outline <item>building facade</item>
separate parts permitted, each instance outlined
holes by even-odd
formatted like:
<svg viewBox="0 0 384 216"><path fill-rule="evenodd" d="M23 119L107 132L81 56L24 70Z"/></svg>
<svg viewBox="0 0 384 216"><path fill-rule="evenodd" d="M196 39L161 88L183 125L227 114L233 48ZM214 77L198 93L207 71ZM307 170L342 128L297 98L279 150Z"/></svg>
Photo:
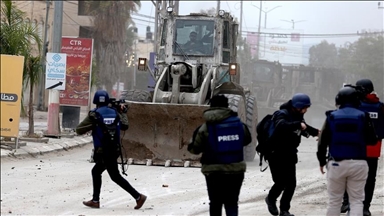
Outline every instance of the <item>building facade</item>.
<svg viewBox="0 0 384 216"><path fill-rule="evenodd" d="M92 38L92 18L85 9L85 1L63 1L63 12L62 35L68 37ZM47 52L51 52L53 32L54 6L54 1L50 1L49 6L48 21L46 26L45 24L47 13L47 1L41 0L35 0L33 1L13 1L13 3L16 7L24 12L26 16L25 21L35 26L41 39L44 40L45 27L47 27L47 36L48 48ZM130 49L132 53L136 53L136 58L145 57L149 59L150 52L153 52L153 44L152 33L149 39L148 35L141 37L136 41L136 45ZM132 73L122 74L122 79L126 83L125 88L131 88L132 84L134 67L137 67L134 63L129 65L127 61L127 66ZM37 105L39 100L39 86L44 86L44 84L36 86L34 97L34 104ZM43 97L45 109L48 107L48 90L44 90ZM24 92L24 105L26 106L29 101L29 94L26 89ZM39 55L36 48L33 52L34 55ZM149 30L147 26L147 35Z"/></svg>
<svg viewBox="0 0 384 216"><path fill-rule="evenodd" d="M54 2L50 0L49 7L49 12L47 15L47 1L42 0L38 1L34 0L35 1L13 1L13 4L19 9L24 12L26 17L24 21L32 24L36 28L39 35L42 40L44 40L45 27L47 27L47 36L48 48L47 52L51 51L52 44L48 42L52 41L53 31L54 6ZM83 8L80 6L79 8L79 1L63 1L63 15L62 34L63 36L80 37L84 37L89 35L87 30L92 24L90 16L79 15L79 11ZM35 87L34 104L38 105L39 95L39 86ZM26 89L24 92L24 106L28 104L29 100L29 94ZM48 92L46 89L43 94L45 107L47 107L48 103ZM33 51L33 55L39 55L36 47ZM48 14L48 20L47 25L45 25L46 17ZM31 41L32 45L36 42Z"/></svg>

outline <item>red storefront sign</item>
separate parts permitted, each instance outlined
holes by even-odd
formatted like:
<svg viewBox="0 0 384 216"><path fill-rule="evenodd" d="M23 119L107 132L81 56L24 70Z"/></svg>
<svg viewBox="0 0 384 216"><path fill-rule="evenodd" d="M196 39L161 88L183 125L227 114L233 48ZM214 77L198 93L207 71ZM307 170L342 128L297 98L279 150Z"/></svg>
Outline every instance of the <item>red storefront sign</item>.
<svg viewBox="0 0 384 216"><path fill-rule="evenodd" d="M67 53L66 85L65 90L60 92L60 105L79 106L88 106L89 102L90 94L91 74L92 66L93 42L93 39L82 38L78 38L62 37L62 44L61 53Z"/></svg>

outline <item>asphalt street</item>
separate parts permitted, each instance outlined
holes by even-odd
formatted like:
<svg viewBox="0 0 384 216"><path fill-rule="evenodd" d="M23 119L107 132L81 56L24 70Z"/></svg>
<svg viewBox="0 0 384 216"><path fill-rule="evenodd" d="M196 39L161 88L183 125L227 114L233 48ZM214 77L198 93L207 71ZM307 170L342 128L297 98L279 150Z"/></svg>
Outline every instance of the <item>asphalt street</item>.
<svg viewBox="0 0 384 216"><path fill-rule="evenodd" d="M209 215L209 202L206 189L205 180L199 168L169 167L134 165L129 165L127 180L140 192L149 197L141 210L134 210L135 202L131 196L112 182L106 172L103 175L103 183L101 195L101 209L91 209L82 205L82 201L91 199L92 192L91 171L93 164L88 162L93 144L86 145L66 151L54 152L46 154L19 158L5 157L1 158L1 215ZM327 201L326 184L326 176L320 173L316 156L316 139L304 139L300 147L299 157L300 161L297 166L297 188L291 204L291 212L297 215L324 215ZM239 215L270 215L267 210L264 199L272 183L269 169L265 172L260 172L258 164L258 157L254 162L249 163L239 200ZM384 215L383 163L381 158L379 168L376 189L371 209L372 215Z"/></svg>

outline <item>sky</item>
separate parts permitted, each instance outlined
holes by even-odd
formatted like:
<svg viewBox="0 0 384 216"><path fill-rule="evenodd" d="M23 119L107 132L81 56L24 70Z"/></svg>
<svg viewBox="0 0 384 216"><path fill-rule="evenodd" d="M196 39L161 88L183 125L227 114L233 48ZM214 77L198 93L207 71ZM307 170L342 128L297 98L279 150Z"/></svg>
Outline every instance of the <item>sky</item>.
<svg viewBox="0 0 384 216"><path fill-rule="evenodd" d="M262 7L264 11L274 10L267 13L267 26L268 32L273 32L273 29L292 29L292 22L282 21L283 20L295 20L295 29L299 30L305 34L332 34L355 33L364 29L375 31L382 31L384 28L384 9L378 9L378 1L279 1L262 1ZM243 1L243 31L249 31L256 32L258 27L259 19L259 9L254 6L260 7L260 1ZM198 12L202 9L208 9L217 6L217 1L180 1L180 15L185 15L194 12ZM347 42L355 42L359 37L331 37L329 38L305 38L303 44L316 44L325 39L329 42L334 43L338 46L343 45ZM220 5L221 9L228 11L240 20L240 1L221 1ZM151 19L137 16L133 16L139 31L139 36L145 36L146 26L150 25L153 32L154 26L154 19ZM152 1L141 1L141 7L138 13L141 14L154 17L155 11ZM265 14L262 12L261 26L264 27L264 20ZM274 9L273 7L282 6ZM244 37L247 34L243 32Z"/></svg>

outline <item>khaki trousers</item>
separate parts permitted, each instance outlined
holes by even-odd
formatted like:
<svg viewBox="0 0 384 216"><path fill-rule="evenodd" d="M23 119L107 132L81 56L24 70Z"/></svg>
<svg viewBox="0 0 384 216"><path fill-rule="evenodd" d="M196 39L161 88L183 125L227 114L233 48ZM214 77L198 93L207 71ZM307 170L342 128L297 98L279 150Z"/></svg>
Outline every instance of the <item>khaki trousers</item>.
<svg viewBox="0 0 384 216"><path fill-rule="evenodd" d="M348 192L350 205L350 216L363 216L363 202L365 195L364 189L366 181L368 174L368 166L366 160L343 160L338 162L331 160L327 164L327 189L329 198L328 203L327 211L326 216L339 216L341 212L340 206L342 205L342 201L345 189Z"/></svg>

